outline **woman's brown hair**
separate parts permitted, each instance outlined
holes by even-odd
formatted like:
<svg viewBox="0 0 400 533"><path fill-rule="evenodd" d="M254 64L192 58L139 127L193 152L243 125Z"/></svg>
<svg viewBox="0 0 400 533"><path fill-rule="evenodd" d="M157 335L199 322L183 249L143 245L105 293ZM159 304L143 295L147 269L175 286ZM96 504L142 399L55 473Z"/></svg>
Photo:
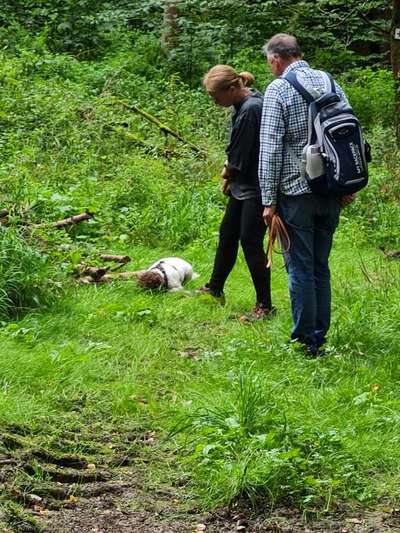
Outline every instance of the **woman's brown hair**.
<svg viewBox="0 0 400 533"><path fill-rule="evenodd" d="M237 73L234 68L228 65L216 65L209 70L203 77L203 85L208 92L223 91L227 90L232 86L236 86L240 88L245 87L251 87L255 80L254 76L249 72L245 71L240 73Z"/></svg>

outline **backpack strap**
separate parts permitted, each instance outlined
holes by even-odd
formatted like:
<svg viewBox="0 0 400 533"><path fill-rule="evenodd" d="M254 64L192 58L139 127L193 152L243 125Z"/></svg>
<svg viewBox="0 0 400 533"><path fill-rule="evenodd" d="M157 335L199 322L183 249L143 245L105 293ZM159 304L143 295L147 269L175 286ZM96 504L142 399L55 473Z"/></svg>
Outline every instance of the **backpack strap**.
<svg viewBox="0 0 400 533"><path fill-rule="evenodd" d="M324 80L326 92L331 92L336 94L336 88L334 80L332 76L327 72L318 70L317 73L321 75Z"/></svg>
<svg viewBox="0 0 400 533"><path fill-rule="evenodd" d="M295 72L291 71L286 74L283 78L287 81L301 94L308 104L310 104L316 100L320 95L315 91L306 87L297 77ZM331 92L336 94L336 89L334 80L330 74L324 71L315 71L323 78L326 92Z"/></svg>
<svg viewBox="0 0 400 533"><path fill-rule="evenodd" d="M308 104L310 104L315 101L315 98L298 79L296 73L292 71L286 74L283 78L284 79L291 85L293 86L295 90L301 94Z"/></svg>

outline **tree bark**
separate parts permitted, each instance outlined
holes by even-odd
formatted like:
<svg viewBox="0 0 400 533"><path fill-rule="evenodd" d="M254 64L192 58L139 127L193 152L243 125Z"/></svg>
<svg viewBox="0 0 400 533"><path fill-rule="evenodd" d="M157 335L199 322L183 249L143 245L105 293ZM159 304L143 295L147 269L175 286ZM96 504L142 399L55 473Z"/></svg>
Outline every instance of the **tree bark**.
<svg viewBox="0 0 400 533"><path fill-rule="evenodd" d="M394 80L395 82L395 126L397 142L400 143L400 0L393 0L393 5L391 29L391 62Z"/></svg>
<svg viewBox="0 0 400 533"><path fill-rule="evenodd" d="M165 0L164 9L163 32L161 36L161 43L163 51L166 55L177 46L177 40L179 31L178 20L178 7L177 9L178 0Z"/></svg>

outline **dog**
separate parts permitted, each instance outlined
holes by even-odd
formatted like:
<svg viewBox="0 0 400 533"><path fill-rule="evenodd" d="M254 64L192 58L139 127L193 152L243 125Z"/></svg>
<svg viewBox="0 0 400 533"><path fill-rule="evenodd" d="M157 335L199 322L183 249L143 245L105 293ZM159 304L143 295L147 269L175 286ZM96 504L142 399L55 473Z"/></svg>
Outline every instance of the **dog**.
<svg viewBox="0 0 400 533"><path fill-rule="evenodd" d="M184 284L192 279L196 279L200 276L193 272L192 265L183 259L176 257L169 257L161 259L150 266L147 270L138 272L136 276L137 280L139 286L146 289L155 289L164 288L169 291L173 292L182 290Z"/></svg>

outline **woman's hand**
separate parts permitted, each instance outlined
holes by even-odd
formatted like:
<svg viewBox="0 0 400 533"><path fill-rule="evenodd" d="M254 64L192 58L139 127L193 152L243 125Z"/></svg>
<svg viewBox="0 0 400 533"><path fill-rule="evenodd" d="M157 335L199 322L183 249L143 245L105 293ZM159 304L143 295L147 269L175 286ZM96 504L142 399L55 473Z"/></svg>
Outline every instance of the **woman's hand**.
<svg viewBox="0 0 400 533"><path fill-rule="evenodd" d="M229 182L229 180L227 179L222 179L221 187L221 191L224 195L228 196L230 191Z"/></svg>
<svg viewBox="0 0 400 533"><path fill-rule="evenodd" d="M220 175L222 180L228 180L230 178L230 174L229 169L225 164L222 170Z"/></svg>

